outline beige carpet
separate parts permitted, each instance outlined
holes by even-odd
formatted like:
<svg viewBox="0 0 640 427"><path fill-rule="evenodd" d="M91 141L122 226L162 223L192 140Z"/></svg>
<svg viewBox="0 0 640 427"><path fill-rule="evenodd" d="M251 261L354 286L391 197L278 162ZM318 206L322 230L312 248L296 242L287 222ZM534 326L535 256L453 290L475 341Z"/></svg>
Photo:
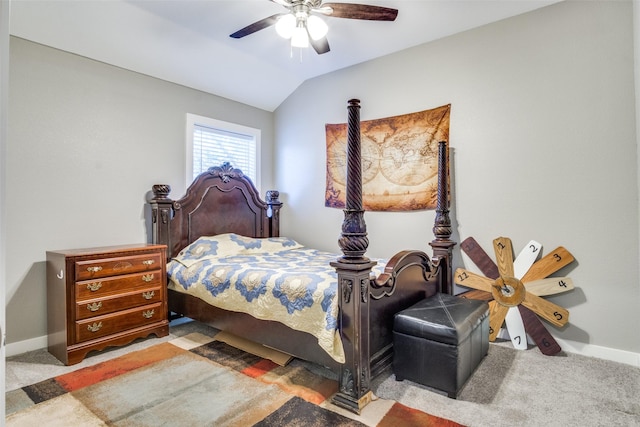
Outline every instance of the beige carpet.
<svg viewBox="0 0 640 427"><path fill-rule="evenodd" d="M463 389L456 401L410 382L397 382L392 375L378 380L375 386L377 395L384 398L392 398L412 407L471 426L553 426L563 427L622 426L627 427L640 426L640 368L618 363L572 354L561 353L555 356L543 356L536 346L523 351L514 350L509 341L490 345L489 353Z"/></svg>

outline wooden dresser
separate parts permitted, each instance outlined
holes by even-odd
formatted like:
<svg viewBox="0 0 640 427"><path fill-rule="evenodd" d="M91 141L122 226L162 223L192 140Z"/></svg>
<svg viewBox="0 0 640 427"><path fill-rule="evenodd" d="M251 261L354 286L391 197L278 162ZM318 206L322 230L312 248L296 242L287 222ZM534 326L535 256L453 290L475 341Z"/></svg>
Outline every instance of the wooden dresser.
<svg viewBox="0 0 640 427"><path fill-rule="evenodd" d="M166 280L166 246L145 244L53 251L47 251L47 287L48 351L68 366L82 361L89 351L128 344L135 339L153 334L159 337L168 335L168 314Z"/></svg>

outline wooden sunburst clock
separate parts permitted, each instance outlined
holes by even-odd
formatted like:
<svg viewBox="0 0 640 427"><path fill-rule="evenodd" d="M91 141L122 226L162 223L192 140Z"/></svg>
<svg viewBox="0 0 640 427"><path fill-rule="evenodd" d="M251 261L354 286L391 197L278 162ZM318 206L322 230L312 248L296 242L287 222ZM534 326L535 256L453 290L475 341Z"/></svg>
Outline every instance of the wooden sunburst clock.
<svg viewBox="0 0 640 427"><path fill-rule="evenodd" d="M575 288L570 277L547 277L576 260L564 247L559 247L537 261L542 245L532 240L522 250L514 260L511 239L504 237L495 238L493 244L497 265L471 236L461 243L461 248L486 277L474 273L465 269L458 268L455 273L455 284L475 289L460 295L467 298L489 301L490 342L495 340L504 322L515 349L527 349L527 334L531 337L543 354L554 355L561 351L560 346L537 316L541 317L557 327L563 327L569 320L569 311L540 297L561 293Z"/></svg>

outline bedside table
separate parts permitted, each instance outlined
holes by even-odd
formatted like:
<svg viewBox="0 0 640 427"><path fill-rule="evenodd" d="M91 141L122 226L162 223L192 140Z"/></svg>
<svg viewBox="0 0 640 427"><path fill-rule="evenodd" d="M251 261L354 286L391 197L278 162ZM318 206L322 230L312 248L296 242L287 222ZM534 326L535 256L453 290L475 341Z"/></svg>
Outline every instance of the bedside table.
<svg viewBox="0 0 640 427"><path fill-rule="evenodd" d="M91 350L102 350L110 346L121 346L129 343L135 339L154 334L159 337L168 335L168 314L166 282L166 245L129 245L53 251L47 251L47 295L48 351L67 365L79 363Z"/></svg>

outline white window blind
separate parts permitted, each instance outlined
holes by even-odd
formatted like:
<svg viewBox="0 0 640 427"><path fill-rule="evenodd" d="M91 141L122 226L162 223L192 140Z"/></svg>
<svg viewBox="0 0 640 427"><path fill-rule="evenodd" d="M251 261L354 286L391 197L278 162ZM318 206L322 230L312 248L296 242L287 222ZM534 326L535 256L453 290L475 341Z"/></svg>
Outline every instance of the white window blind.
<svg viewBox="0 0 640 427"><path fill-rule="evenodd" d="M187 169L191 169L187 182L190 182L201 173L214 166L219 166L226 162L230 163L233 167L241 170L259 188L258 178L259 174L259 141L260 131L255 129L193 115L188 115L187 126L187 140L191 139L191 147L187 149L187 161L191 163L187 165Z"/></svg>

